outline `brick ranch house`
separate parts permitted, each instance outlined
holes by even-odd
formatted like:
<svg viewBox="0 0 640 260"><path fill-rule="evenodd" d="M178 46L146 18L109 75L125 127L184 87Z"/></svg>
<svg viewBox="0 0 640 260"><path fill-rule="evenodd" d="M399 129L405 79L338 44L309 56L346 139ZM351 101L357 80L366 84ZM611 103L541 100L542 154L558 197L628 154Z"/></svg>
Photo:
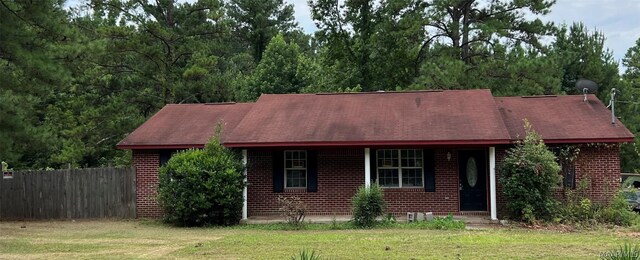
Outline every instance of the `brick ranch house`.
<svg viewBox="0 0 640 260"><path fill-rule="evenodd" d="M137 182L137 217L159 217L163 214L155 199L159 168L176 150L203 147L214 133L217 124L223 123L221 141L224 146L238 150L247 164L245 198L243 217L278 215L277 196L299 196L306 204L310 215L350 215L351 199L358 187L376 182L383 187L389 212L401 215L407 212L431 212L435 214L482 215L495 219L504 214L505 202L496 168L514 142L524 136L523 119L527 119L549 146L580 145L578 160L563 163L564 185L570 188L583 178L589 181L589 195L594 201L607 202L619 188L620 168L619 143L633 141L633 135L618 120L611 124L611 112L593 95L588 95L585 102L582 95L563 96L493 97L489 90L450 90L444 91L388 92L328 94L264 94L254 103L234 103L167 105L118 144L118 148L132 150ZM562 184L558 184L557 193L561 197Z"/></svg>

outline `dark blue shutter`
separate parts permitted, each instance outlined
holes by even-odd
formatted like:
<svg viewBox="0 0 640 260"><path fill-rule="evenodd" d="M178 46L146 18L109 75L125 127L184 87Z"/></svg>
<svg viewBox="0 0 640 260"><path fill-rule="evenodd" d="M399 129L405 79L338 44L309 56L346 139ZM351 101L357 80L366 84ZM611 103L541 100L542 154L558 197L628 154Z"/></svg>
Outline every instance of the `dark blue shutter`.
<svg viewBox="0 0 640 260"><path fill-rule="evenodd" d="M317 180L318 176L317 169L317 156L318 152L316 151L307 151L307 192L317 192L318 187Z"/></svg>
<svg viewBox="0 0 640 260"><path fill-rule="evenodd" d="M272 154L273 161L272 166L273 164L273 192L276 193L280 193L284 191L284 152L282 151L274 151Z"/></svg>
<svg viewBox="0 0 640 260"><path fill-rule="evenodd" d="M373 149L371 149L370 152L370 167L371 183L376 183L377 177L377 158L377 151Z"/></svg>
<svg viewBox="0 0 640 260"><path fill-rule="evenodd" d="M425 192L435 192L435 156L434 152L431 150L424 150L423 153L423 160L424 182L424 186Z"/></svg>

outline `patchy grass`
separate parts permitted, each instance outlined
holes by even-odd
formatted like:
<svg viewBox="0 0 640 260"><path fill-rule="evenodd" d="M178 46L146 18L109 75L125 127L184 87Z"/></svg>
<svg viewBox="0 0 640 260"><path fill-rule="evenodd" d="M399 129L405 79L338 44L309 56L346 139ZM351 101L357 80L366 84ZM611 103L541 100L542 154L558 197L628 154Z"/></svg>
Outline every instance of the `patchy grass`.
<svg viewBox="0 0 640 260"><path fill-rule="evenodd" d="M226 259L288 259L304 249L312 250L323 257L342 259L442 259L477 259L543 258L552 259L596 259L603 252L626 243L637 243L639 234L628 229L606 230L563 233L551 231L520 229L432 230L413 229L407 226L366 230L350 229L345 225L340 226L344 230L330 230L331 224L307 224L304 230L284 230L282 225L248 225L226 228L180 228L170 227L154 221L52 221L47 222L0 222L0 259L13 259L30 258L53 259L82 258L86 259L115 258L203 258Z"/></svg>

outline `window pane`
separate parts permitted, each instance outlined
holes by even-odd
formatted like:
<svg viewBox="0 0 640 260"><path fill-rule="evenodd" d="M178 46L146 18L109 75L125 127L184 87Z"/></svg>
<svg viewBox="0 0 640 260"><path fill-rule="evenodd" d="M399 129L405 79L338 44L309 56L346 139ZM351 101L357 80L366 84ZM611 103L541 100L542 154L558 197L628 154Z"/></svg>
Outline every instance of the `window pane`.
<svg viewBox="0 0 640 260"><path fill-rule="evenodd" d="M287 170L286 175L286 187L306 187L306 170Z"/></svg>
<svg viewBox="0 0 640 260"><path fill-rule="evenodd" d="M413 160L410 160L410 159L406 157L402 157L401 164L402 168L403 167L411 166L411 162L409 162Z"/></svg>
<svg viewBox="0 0 640 260"><path fill-rule="evenodd" d="M391 150L385 149L383 150L378 150L377 153L378 157L377 158L377 166L380 167L398 167L399 163L397 150Z"/></svg>
<svg viewBox="0 0 640 260"><path fill-rule="evenodd" d="M396 169L379 169L378 172L378 182L380 186L387 187L399 187L399 183L398 170Z"/></svg>
<svg viewBox="0 0 640 260"><path fill-rule="evenodd" d="M403 169L402 174L402 183L403 187L412 187L410 186L416 187L420 187L423 185L422 174L422 169Z"/></svg>
<svg viewBox="0 0 640 260"><path fill-rule="evenodd" d="M285 151L285 169L306 169L307 166L306 161L306 151Z"/></svg>
<svg viewBox="0 0 640 260"><path fill-rule="evenodd" d="M297 169L302 168L306 168L305 161L300 159L296 159L291 161L291 166L288 168L295 168Z"/></svg>
<svg viewBox="0 0 640 260"><path fill-rule="evenodd" d="M422 167L422 150L410 149L403 149L405 150L401 150L402 158L401 163L401 167Z"/></svg>

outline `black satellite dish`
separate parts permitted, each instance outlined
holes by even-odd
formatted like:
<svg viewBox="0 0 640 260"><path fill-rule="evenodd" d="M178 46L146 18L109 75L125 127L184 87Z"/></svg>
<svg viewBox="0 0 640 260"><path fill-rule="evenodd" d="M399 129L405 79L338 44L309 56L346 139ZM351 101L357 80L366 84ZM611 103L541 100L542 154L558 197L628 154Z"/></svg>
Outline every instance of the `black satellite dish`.
<svg viewBox="0 0 640 260"><path fill-rule="evenodd" d="M583 94L592 93L596 93L598 89L598 84L593 81L586 79L579 79L576 83L575 85L579 92L582 92Z"/></svg>
<svg viewBox="0 0 640 260"><path fill-rule="evenodd" d="M597 93L598 87L597 83L593 81L586 79L580 79L575 83L576 88L578 91L583 93L585 103L587 100L587 94L592 93Z"/></svg>

